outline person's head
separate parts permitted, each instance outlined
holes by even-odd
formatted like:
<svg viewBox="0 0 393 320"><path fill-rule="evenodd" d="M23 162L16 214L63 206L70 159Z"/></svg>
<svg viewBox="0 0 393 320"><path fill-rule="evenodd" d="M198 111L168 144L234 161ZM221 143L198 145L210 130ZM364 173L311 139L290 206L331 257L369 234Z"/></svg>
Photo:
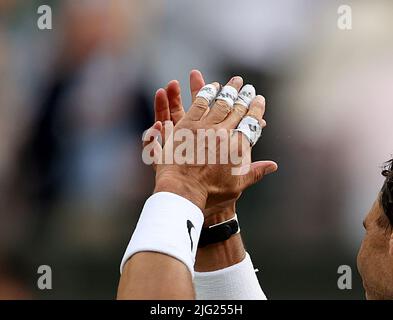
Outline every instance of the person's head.
<svg viewBox="0 0 393 320"><path fill-rule="evenodd" d="M366 292L367 299L393 299L393 159L387 163L385 168L382 173L386 179L376 201L364 221L364 226L366 230L366 234L361 246L358 256L358 268L363 281L363 285Z"/></svg>

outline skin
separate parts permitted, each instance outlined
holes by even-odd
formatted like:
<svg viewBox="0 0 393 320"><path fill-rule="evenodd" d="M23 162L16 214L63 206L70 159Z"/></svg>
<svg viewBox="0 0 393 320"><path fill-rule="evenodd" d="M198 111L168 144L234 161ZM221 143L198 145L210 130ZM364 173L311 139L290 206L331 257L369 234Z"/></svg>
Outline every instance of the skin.
<svg viewBox="0 0 393 320"><path fill-rule="evenodd" d="M163 191L175 193L191 201L201 209L205 218L205 223L219 222L225 220L228 215L234 213L235 203L244 189L260 180L264 175L277 170L277 164L271 161L250 162L250 169L246 174L239 176L232 176L231 171L232 164L206 165L198 166L170 164L156 164L156 186L154 192L159 192ZM118 299L191 299L195 298L191 276L185 266L179 261L174 258L154 252L142 252L135 255L127 262L120 280L118 295ZM222 101L216 101L214 106L211 110L204 99L195 97L201 86L191 80L191 89L193 100L192 106L186 114L181 106L181 100L176 100L178 108L172 111L169 107L171 98L169 93L174 85L168 84L167 90L157 90L155 110L157 120L153 127L162 128L160 119L168 116L168 109L170 119L175 122L174 132L183 128L193 129L224 128L228 130L235 128L245 114L251 115L264 125L263 115L265 108L265 102L263 96L257 96L252 102L248 110L235 105L233 110ZM198 257L197 270L202 271L214 270L220 264L219 268L241 261L244 256L244 250L240 237L235 236L231 241L221 247L222 253L217 253L219 246L209 248ZM227 83L239 91L243 84L241 77L234 77ZM245 139L242 134L235 133L234 141ZM165 102L169 108L163 108L161 103L156 104L158 99ZM243 157L250 157L251 147ZM222 256L227 263L218 263ZM196 76L197 71L192 71L191 78ZM217 262L210 265L207 261ZM180 98L180 93L174 97ZM167 142L164 149L169 147Z"/></svg>
<svg viewBox="0 0 393 320"><path fill-rule="evenodd" d="M366 231L366 234L362 243L357 259L358 269L363 281L363 285L366 293L366 298L372 300L389 300L393 299L393 236L392 229L381 205L380 196L378 197L363 223Z"/></svg>
<svg viewBox="0 0 393 320"><path fill-rule="evenodd" d="M240 234L238 234L223 242L213 244L198 249L196 258L195 271L202 272L212 271L222 269L241 262L245 257L246 252ZM171 80L165 89L161 88L156 92L155 101L155 124L151 127L162 132L162 123L166 121L171 121L175 124L182 119L185 113L182 103L180 86L178 80ZM219 223L230 219L235 216L236 208L236 200L232 200L223 202L204 210L206 218L204 223L204 227ZM190 72L190 90L192 101L194 101L198 92L205 84L202 74L197 69ZM245 108L238 106L242 114L246 112ZM150 142L147 142L143 144L145 146ZM264 126L267 124L263 121Z"/></svg>

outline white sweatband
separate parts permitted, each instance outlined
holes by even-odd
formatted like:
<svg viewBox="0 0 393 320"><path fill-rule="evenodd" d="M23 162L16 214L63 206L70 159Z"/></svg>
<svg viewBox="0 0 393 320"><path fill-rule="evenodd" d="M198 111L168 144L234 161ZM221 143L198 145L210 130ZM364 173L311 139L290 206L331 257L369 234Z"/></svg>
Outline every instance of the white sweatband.
<svg viewBox="0 0 393 320"><path fill-rule="evenodd" d="M199 92L197 93L196 97L201 97L208 101L209 106L211 103L217 95L218 91L218 89L215 85L211 84L208 84L201 88Z"/></svg>
<svg viewBox="0 0 393 320"><path fill-rule="evenodd" d="M235 130L240 132L244 134L247 138L250 143L251 146L254 146L260 137L262 132L262 128L257 119L254 118L250 116L245 116L240 122L238 126Z"/></svg>
<svg viewBox="0 0 393 320"><path fill-rule="evenodd" d="M225 101L228 105L228 106L232 108L234 103L236 100L238 96L238 92L234 87L227 85L223 87L217 97L216 100L221 100Z"/></svg>
<svg viewBox="0 0 393 320"><path fill-rule="evenodd" d="M251 85L250 84L246 84L240 91L237 99L234 104L238 104L242 105L248 109L250 105L252 100L256 97L256 92L255 88Z"/></svg>
<svg viewBox="0 0 393 320"><path fill-rule="evenodd" d="M167 192L160 192L153 195L146 201L138 222L120 265L120 273L122 273L124 265L130 257L136 253L144 251L157 252L169 255L184 263L188 267L193 277L195 258L199 239L204 219L202 211L194 204L190 201L176 194Z"/></svg>
<svg viewBox="0 0 393 320"><path fill-rule="evenodd" d="M239 263L226 268L210 272L195 272L194 283L197 300L268 300L262 290L257 278L252 262L248 253L246 253L245 259Z"/></svg>

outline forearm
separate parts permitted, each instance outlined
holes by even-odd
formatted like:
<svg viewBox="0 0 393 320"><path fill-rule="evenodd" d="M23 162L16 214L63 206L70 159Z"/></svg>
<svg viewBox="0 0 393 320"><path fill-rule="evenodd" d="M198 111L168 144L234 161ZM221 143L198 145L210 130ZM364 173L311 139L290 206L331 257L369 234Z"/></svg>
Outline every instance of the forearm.
<svg viewBox="0 0 393 320"><path fill-rule="evenodd" d="M122 260L120 268L122 273L117 294L119 299L194 299L194 292L192 281L196 252L196 248L203 222L203 215L201 210L192 202L174 193L160 192L151 196L146 202L134 232Z"/></svg>
<svg viewBox="0 0 393 320"><path fill-rule="evenodd" d="M173 257L155 252L142 252L135 255L125 264L119 285L117 299L150 299L154 300L171 299L194 299L195 297L192 282L191 274L185 265L181 262Z"/></svg>
<svg viewBox="0 0 393 320"><path fill-rule="evenodd" d="M196 258L195 271L198 272L206 272L218 270L226 268L238 263L245 259L246 253L240 234L236 234L229 239L225 241L214 244L212 244L198 250Z"/></svg>

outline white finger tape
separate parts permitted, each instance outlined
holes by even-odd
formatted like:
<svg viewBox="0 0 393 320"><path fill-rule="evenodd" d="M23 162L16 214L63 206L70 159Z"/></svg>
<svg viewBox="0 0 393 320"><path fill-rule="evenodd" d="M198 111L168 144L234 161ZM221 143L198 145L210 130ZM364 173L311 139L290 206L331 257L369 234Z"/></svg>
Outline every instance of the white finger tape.
<svg viewBox="0 0 393 320"><path fill-rule="evenodd" d="M244 86L243 87L239 93L237 100L236 99L235 104L238 104L242 105L248 109L250 105L252 100L256 97L256 91L254 87L252 85L248 84Z"/></svg>
<svg viewBox="0 0 393 320"><path fill-rule="evenodd" d="M224 86L221 90L216 99L217 100L223 100L231 107L233 107L233 105L238 96L238 92L234 87L230 86Z"/></svg>
<svg viewBox="0 0 393 320"><path fill-rule="evenodd" d="M235 131L238 131L242 133L246 136L249 141L251 146L254 146L258 140L261 135L262 131L262 128L257 119L254 118L250 116L245 116L241 121Z"/></svg>
<svg viewBox="0 0 393 320"><path fill-rule="evenodd" d="M212 84L208 84L201 88L196 97L201 97L207 100L208 104L210 104L216 97L218 92L218 88L214 85Z"/></svg>

